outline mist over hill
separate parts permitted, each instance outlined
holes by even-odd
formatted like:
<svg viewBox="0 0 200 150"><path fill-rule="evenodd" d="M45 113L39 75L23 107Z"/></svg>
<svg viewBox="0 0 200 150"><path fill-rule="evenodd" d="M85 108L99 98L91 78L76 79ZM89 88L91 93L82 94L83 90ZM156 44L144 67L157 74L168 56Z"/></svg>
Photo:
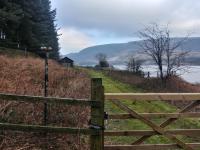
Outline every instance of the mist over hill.
<svg viewBox="0 0 200 150"><path fill-rule="evenodd" d="M142 50L139 45L144 41L131 41L133 42L123 43L119 43L100 45L94 46L86 48L77 53L71 53L66 56L74 60L76 64L81 65L93 65L97 63L97 61L95 57L98 53L103 53L107 55L108 60L110 64L124 64L128 59L131 55L133 55L138 58L146 60L146 62L150 63L152 62L150 58L143 54L142 55ZM185 50L190 51L190 55L186 58L186 62L191 64L196 65L200 64L200 37L192 37L183 42L183 44L177 49L181 50ZM184 38L172 38L175 40L179 41L183 39Z"/></svg>

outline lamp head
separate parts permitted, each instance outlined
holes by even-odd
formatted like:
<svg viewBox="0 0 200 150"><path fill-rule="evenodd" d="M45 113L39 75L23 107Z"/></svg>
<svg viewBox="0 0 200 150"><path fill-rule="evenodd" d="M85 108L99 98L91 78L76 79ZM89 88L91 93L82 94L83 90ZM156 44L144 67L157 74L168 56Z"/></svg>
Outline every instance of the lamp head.
<svg viewBox="0 0 200 150"><path fill-rule="evenodd" d="M52 47L48 47L42 46L40 49L44 51L48 52L53 50Z"/></svg>

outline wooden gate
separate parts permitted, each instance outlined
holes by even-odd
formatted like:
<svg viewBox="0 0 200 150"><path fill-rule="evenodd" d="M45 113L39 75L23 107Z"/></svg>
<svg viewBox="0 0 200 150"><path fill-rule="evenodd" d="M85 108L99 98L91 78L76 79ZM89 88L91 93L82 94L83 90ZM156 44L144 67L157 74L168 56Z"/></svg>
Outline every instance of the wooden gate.
<svg viewBox="0 0 200 150"><path fill-rule="evenodd" d="M194 108L200 104L200 93L105 93L105 99L110 101L119 108L128 113L124 114L110 114L108 118L111 119L137 119L149 126L153 130L143 130L121 131L104 131L105 136L139 136L139 138L130 145L105 145L104 148L106 150L158 150L180 149L191 150L200 149L200 143L186 143L177 138L177 135L182 135L186 136L199 137L200 135L200 129L181 129L169 130L165 128L180 118L196 118L200 117L200 113L194 112L189 112ZM191 104L190 104L178 112L176 113L138 113L131 109L121 102L123 100L131 100L138 101L142 100L151 101L166 101L170 100L179 101L179 100L184 101L191 101ZM155 135L160 135L164 136L170 140L174 144L141 144L146 140ZM156 117L163 117L167 118L165 121L158 125L151 121L150 119Z"/></svg>

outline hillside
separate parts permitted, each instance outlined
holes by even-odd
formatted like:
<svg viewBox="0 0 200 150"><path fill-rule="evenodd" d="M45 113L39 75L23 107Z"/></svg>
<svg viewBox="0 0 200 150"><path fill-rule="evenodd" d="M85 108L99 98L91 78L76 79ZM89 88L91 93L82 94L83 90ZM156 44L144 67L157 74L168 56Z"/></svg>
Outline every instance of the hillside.
<svg viewBox="0 0 200 150"><path fill-rule="evenodd" d="M100 45L87 48L82 50L78 53L67 54L69 55L66 55L76 61L74 62L80 65L92 65L97 63L97 61L95 57L97 53L103 53L107 55L108 59L108 61L112 64L124 64L127 60L130 55L134 55L146 60L147 58L148 57L143 54L139 54L140 51L141 53L141 48L139 47L139 43L142 41L136 41L132 42L125 43L117 44L119 43L113 44ZM190 54L191 55L187 58L187 62L194 64L200 64L200 62L198 58L200 55L200 37L189 38L187 41L186 40L183 44L179 49L184 50L191 51ZM174 40L180 41L182 39L180 38L175 38ZM150 61L149 57L148 60Z"/></svg>
<svg viewBox="0 0 200 150"><path fill-rule="evenodd" d="M94 78L99 77L103 79L103 84L105 88L105 92L119 93L124 92L145 92L144 87L124 82L124 79L116 79L116 76L108 74L105 72L98 71L79 68L66 68L61 66L56 62L50 59L49 64L49 96L58 97L89 98L90 94L90 78ZM28 57L30 58L16 57L0 56L0 93L9 93L26 95L43 96L44 90L44 60L38 58ZM0 133L0 149L10 149L14 150L25 149L33 149L38 150L45 149L80 150L88 150L88 137L78 135L48 134L45 136L41 133L29 133L4 131ZM12 102L0 101L0 116L1 122L18 123L23 124L25 123L30 124L41 125L43 120L43 104L33 104ZM90 116L90 112L89 108L80 106L80 107L49 105L49 111L48 124L54 126L81 127L88 127L88 124ZM176 107L164 102L160 101L153 102L143 101L134 102L130 101L124 101L125 104L138 112L175 112L178 110ZM106 125L108 130L116 130L120 129L129 130L137 129L140 130L149 129L149 127L136 120L128 120L122 121L116 120L112 120ZM171 128L200 128L199 120L187 119L181 119L169 127ZM108 144L129 144L137 138L132 137L125 138L123 137L106 137L105 142ZM122 113L119 109L109 102L106 102L105 109L107 113ZM154 136L145 143L169 143L168 139L158 136ZM184 141L191 141L195 138L190 137L188 138L180 136ZM155 122L160 123L163 119L156 119ZM195 141L199 140L197 137Z"/></svg>
<svg viewBox="0 0 200 150"><path fill-rule="evenodd" d="M44 90L44 60L37 58L30 58L0 56L0 93L9 93L27 95L39 96L43 96ZM81 148L86 149L87 147L85 139L78 136L49 134L47 136L48 141L42 133L32 133L14 132L4 131L0 133L0 149L8 150L31 149L37 149L35 150L45 149L80 150ZM49 66L49 96L58 97L87 98L89 97L90 89L90 81L86 73L76 69L64 68L54 61L50 59ZM43 120L43 104L33 104L12 102L0 101L0 118L1 122L34 124L41 125ZM78 127L87 126L87 121L89 117L89 110L85 107L54 106L52 104L50 107L49 117L48 121L50 125L63 126L71 126Z"/></svg>

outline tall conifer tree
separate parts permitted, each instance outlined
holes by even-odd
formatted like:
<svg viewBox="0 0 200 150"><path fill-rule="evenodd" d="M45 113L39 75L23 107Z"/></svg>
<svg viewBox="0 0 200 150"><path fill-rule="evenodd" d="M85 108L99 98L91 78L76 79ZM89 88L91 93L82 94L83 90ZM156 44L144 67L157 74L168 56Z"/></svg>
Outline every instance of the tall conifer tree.
<svg viewBox="0 0 200 150"><path fill-rule="evenodd" d="M27 49L36 53L41 54L40 50L39 50L41 46L50 46L54 49L51 55L51 58L58 59L59 55L59 50L58 37L56 28L55 23L56 11L51 9L51 4L49 0L0 0L0 34L0 38L2 38L0 45L5 47L5 42L7 47L14 47L22 49L27 48ZM1 35L6 35L2 37Z"/></svg>

